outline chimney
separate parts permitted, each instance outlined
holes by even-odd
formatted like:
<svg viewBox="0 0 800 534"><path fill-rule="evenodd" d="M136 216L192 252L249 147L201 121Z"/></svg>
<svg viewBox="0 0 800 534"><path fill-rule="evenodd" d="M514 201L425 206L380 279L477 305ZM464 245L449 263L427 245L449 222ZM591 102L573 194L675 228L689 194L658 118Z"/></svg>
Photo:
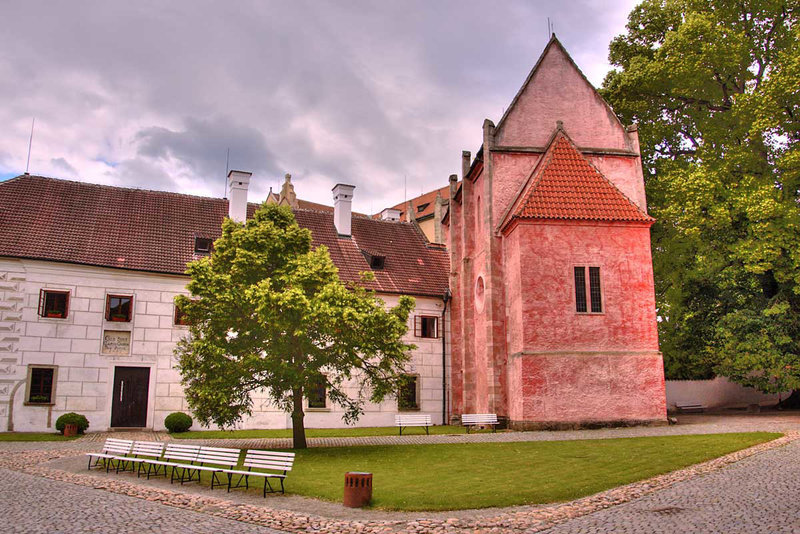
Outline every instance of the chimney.
<svg viewBox="0 0 800 534"><path fill-rule="evenodd" d="M400 221L400 210L392 208L387 208L382 210L380 216L380 220L391 221Z"/></svg>
<svg viewBox="0 0 800 534"><path fill-rule="evenodd" d="M229 204L229 218L238 223L245 223L247 214L247 194L250 180L252 173L243 171L231 170L228 175L227 180L227 193Z"/></svg>
<svg viewBox="0 0 800 534"><path fill-rule="evenodd" d="M355 186L344 184L338 184L332 189L334 200L334 222L337 232L340 236L351 236L352 203L353 193Z"/></svg>

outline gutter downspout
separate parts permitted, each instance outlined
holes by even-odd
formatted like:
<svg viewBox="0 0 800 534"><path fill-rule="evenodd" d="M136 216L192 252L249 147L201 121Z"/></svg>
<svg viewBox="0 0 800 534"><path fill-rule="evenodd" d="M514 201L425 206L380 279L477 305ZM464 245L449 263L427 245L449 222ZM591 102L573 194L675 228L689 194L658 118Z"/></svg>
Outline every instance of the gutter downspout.
<svg viewBox="0 0 800 534"><path fill-rule="evenodd" d="M441 326L440 330L442 342L442 367L443 371L442 378L442 391L443 395L442 404L442 425L447 425L447 398L446 351L445 320L448 302L451 298L449 287L445 292L442 298L444 304L441 317Z"/></svg>

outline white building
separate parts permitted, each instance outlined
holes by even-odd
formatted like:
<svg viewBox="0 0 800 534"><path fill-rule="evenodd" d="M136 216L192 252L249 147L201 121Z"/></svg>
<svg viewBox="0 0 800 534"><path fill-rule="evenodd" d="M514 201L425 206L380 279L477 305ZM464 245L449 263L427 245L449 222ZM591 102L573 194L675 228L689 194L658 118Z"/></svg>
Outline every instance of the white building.
<svg viewBox="0 0 800 534"><path fill-rule="evenodd" d="M250 174L233 171L228 176L228 199L208 198L155 191L127 189L25 175L0 183L0 431L51 431L59 414L76 411L89 417L91 431L131 427L162 429L165 416L174 411L188 411L173 353L176 343L187 331L173 303L174 296L186 292L185 263L209 251L209 243L218 236L224 216L240 220L258 206L246 203ZM446 304L449 264L445 249L429 243L414 224L351 215L351 186L335 187L336 206L331 208L296 200L289 179L280 198L293 206L299 225L311 229L314 245L326 244L343 280L357 281L361 272L371 270L376 274L372 288L391 306L402 293L414 296L418 305L409 320L408 342L418 345L407 371L416 378L416 387L406 392L403 408L431 414L437 424L446 416L444 374L448 348L444 331L447 326ZM254 415L244 421L244 428L290 428L290 415L278 410L264 398L254 397ZM340 409L318 395L307 409L306 427L343 427ZM390 425L399 409L396 398L368 408L358 425Z"/></svg>

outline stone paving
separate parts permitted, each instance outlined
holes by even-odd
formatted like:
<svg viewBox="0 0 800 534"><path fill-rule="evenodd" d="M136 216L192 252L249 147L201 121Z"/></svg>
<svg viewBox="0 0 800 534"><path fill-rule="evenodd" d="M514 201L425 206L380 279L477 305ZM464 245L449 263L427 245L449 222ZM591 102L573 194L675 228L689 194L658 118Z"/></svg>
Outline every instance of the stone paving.
<svg viewBox="0 0 800 534"><path fill-rule="evenodd" d="M221 532L250 533L274 533L278 531L228 519L211 516L204 513L165 506L158 503L96 489L55 481L5 469L0 469L3 484L0 488L0 510L3 510L1 531L36 534L87 532L122 533L177 533L217 534Z"/></svg>
<svg viewBox="0 0 800 534"><path fill-rule="evenodd" d="M577 518L545 531L549 534L612 533L626 534L663 532L676 533L800 533L800 502L797 497L800 493L800 441L748 458L726 469L691 479L634 501Z"/></svg>
<svg viewBox="0 0 800 534"><path fill-rule="evenodd" d="M351 517L324 517L311 513L280 509L281 498L251 504L222 493L199 489L189 493L180 488L150 486L125 475L101 477L84 472L66 472L48 461L82 456L84 451L98 449L99 434L72 442L0 443L0 468L13 482L0 497L0 508L21 519L19 532L86 532L92 522L88 520L77 529L63 528L43 515L48 510L38 503L25 504L36 497L35 489L26 497L14 498L18 485L42 489L45 503L52 497L51 515L57 509L66 508L74 519L85 516L85 502L102 509L120 505L128 522L140 512L153 518L159 532L198 531L193 527L201 523L246 532L348 532L352 533L481 532L627 532L702 531L719 527L719 532L799 532L797 507L790 504L797 493L798 468L784 469L785 462L800 464L799 420L797 416L721 418L699 416L678 426L550 433L480 434L465 438L472 441L561 439L580 439L715 432L790 429L783 438L662 476L613 489L572 502L545 506L524 506L505 509L446 514L410 514L404 519L371 519L354 513ZM124 521L117 529L112 519L97 519L98 531L126 531ZM368 444L377 438L347 438L346 444ZM750 498L734 500L741 486ZM422 443L438 442L448 436L432 436ZM145 433L151 438L170 439L162 434ZM778 518L769 523L768 513ZM255 531L257 525L269 528ZM136 531L144 530L137 522ZM237 521L231 525L218 522ZM717 514L726 515L723 522Z"/></svg>

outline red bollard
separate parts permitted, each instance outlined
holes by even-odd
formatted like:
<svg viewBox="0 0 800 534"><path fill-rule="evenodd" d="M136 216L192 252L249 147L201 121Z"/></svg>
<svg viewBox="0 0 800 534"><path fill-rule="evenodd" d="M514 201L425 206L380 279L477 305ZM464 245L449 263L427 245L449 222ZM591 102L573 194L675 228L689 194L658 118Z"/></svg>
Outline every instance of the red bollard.
<svg viewBox="0 0 800 534"><path fill-rule="evenodd" d="M358 472L347 472L345 476L344 501L344 506L351 507L362 507L368 505L372 496L372 473Z"/></svg>

